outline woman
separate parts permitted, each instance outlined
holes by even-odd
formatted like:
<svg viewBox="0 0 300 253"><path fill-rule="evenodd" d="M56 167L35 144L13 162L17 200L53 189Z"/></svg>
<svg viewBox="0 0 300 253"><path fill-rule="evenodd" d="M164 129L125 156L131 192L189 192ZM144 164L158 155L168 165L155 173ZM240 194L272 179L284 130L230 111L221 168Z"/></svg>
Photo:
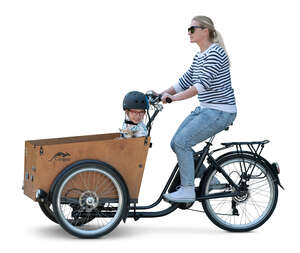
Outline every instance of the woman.
<svg viewBox="0 0 300 253"><path fill-rule="evenodd" d="M234 93L231 86L230 69L230 65L221 36L215 29L212 20L205 16L197 16L192 19L191 26L188 30L191 43L195 43L200 47L200 51L195 55L192 65L184 75L179 79L178 83L161 93L163 103L166 103L166 98L170 97L173 102L190 98L197 95L201 105L195 109L182 123L175 134L171 142L171 146L177 157L179 165L181 182L181 187L175 192L163 195L169 201L183 203L191 202L195 201L194 174L194 166L192 146L197 144L225 129L228 126L233 123L236 116L236 107Z"/></svg>

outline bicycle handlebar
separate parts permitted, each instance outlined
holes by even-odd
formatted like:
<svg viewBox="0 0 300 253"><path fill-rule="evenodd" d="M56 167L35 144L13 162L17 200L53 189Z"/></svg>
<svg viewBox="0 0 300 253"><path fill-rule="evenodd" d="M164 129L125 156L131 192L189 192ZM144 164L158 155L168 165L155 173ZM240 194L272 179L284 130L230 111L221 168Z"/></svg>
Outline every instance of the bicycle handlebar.
<svg viewBox="0 0 300 253"><path fill-rule="evenodd" d="M162 94L157 95L157 94L152 91L148 91L147 93L146 91L146 97L147 95L150 104L152 105L156 105L160 102L163 100L161 100ZM169 97L167 97L166 100L167 103L172 103L172 99Z"/></svg>
<svg viewBox="0 0 300 253"><path fill-rule="evenodd" d="M172 103L172 99L169 97L167 97L166 100L167 103ZM161 99L162 95L160 93L159 97L159 101L161 101Z"/></svg>

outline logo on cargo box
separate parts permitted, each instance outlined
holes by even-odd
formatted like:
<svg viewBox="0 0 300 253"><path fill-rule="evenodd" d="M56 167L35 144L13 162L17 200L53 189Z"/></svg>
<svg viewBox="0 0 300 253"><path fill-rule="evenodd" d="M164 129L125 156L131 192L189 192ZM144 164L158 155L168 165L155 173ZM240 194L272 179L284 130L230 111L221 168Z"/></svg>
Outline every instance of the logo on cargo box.
<svg viewBox="0 0 300 253"><path fill-rule="evenodd" d="M70 158L67 158L71 156L72 155L67 152L63 153L65 152L58 152L49 160L48 161L58 160L61 161L70 161Z"/></svg>

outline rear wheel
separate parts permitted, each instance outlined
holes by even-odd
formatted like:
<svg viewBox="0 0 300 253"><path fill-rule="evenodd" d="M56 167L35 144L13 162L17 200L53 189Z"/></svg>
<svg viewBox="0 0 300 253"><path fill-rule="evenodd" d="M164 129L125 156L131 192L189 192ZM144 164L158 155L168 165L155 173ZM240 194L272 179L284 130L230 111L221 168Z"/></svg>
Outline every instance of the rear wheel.
<svg viewBox="0 0 300 253"><path fill-rule="evenodd" d="M236 154L224 158L218 161L219 165L238 186L242 187L243 191L240 195L233 197L221 198L204 200L202 203L204 211L212 222L219 227L226 230L236 232L243 232L252 230L257 228L266 222L272 214L276 206L278 197L278 189L275 178L268 166L250 156L243 154ZM201 184L201 191L202 196L215 193L226 192L234 192L235 190L228 182L221 173L215 169L211 169L206 175Z"/></svg>
<svg viewBox="0 0 300 253"><path fill-rule="evenodd" d="M112 231L120 222L127 207L127 193L125 184L118 173L108 166L96 164L89 164L75 168L66 173L58 182L54 189L52 202L56 219L65 230L73 235L83 238L94 238L102 236Z"/></svg>

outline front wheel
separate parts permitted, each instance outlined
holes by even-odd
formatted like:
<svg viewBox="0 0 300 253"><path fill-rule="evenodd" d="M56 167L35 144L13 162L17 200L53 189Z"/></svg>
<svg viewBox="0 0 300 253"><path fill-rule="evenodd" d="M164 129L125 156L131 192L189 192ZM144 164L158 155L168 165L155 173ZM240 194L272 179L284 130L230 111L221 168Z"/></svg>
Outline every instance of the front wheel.
<svg viewBox="0 0 300 253"><path fill-rule="evenodd" d="M204 200L202 203L203 208L207 216L214 224L223 229L234 232L246 232L258 228L268 220L272 214L276 206L278 197L278 189L275 178L269 167L251 156L244 154L235 154L222 158L218 163L220 166L235 183L243 189L243 194L234 197L230 197ZM215 169L208 171L201 184L201 195L203 196L215 193L226 192L234 192L235 190L228 182L223 175Z"/></svg>
<svg viewBox="0 0 300 253"><path fill-rule="evenodd" d="M57 220L64 229L71 234L81 238L94 238L102 236L112 231L120 222L123 217L127 207L127 195L126 186L120 175L116 171L106 164L86 164L72 169L64 175L60 179L55 187L52 200L54 213Z"/></svg>

